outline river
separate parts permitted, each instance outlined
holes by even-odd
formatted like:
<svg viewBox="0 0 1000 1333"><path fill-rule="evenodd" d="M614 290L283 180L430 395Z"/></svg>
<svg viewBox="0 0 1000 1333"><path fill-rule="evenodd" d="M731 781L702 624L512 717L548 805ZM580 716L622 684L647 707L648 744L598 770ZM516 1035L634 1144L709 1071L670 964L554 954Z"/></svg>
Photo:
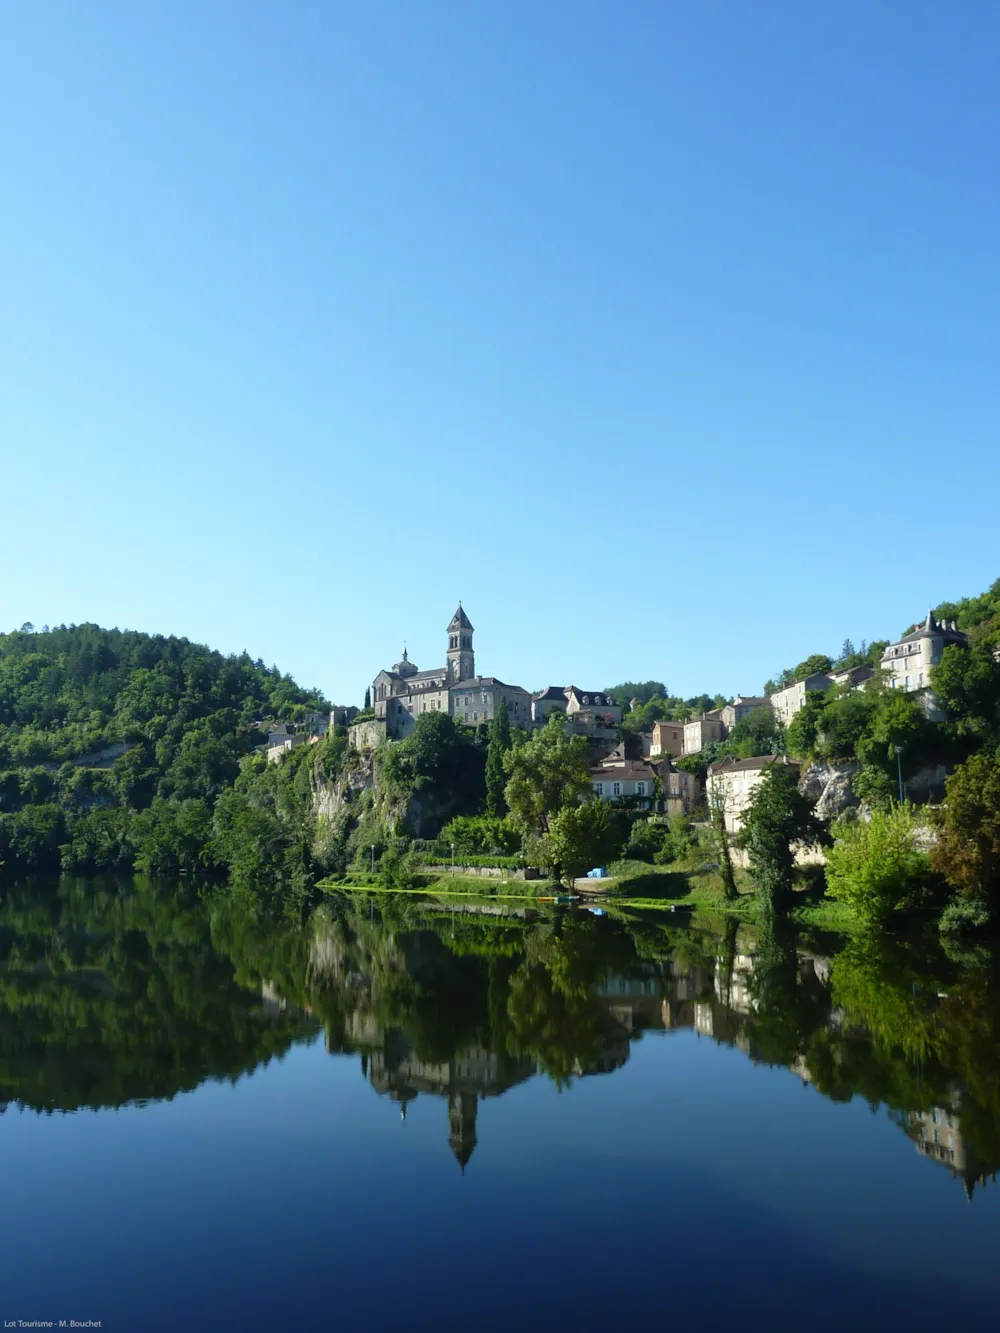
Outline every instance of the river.
<svg viewBox="0 0 1000 1333"><path fill-rule="evenodd" d="M688 1328L939 1329L965 1317L984 1327L1000 1321L1000 1188L1000 967L988 949L942 949L936 941L866 943L660 914L562 909L503 912L400 895L331 897L303 926L261 921L244 905L181 886L67 880L6 890L0 909L0 1151L4 1171L0 1311L5 1321L99 1321L102 1330L600 1328L683 1321Z"/></svg>

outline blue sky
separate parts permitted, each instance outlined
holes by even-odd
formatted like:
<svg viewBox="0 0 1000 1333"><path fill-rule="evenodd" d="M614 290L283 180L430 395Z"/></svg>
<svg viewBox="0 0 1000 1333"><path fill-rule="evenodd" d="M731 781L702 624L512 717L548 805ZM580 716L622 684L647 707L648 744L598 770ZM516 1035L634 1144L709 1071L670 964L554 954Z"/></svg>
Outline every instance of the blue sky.
<svg viewBox="0 0 1000 1333"><path fill-rule="evenodd" d="M0 486L0 627L88 620L180 635L262 657L346 702L407 644L421 667L443 660L446 623L461 597L477 629L477 668L527 686L660 678L678 693L750 691L809 653L897 633L937 601L980 591L1000 575L998 524L1000 8L993 3L837 2L520 3L160 3L156 2L0 2Z"/></svg>

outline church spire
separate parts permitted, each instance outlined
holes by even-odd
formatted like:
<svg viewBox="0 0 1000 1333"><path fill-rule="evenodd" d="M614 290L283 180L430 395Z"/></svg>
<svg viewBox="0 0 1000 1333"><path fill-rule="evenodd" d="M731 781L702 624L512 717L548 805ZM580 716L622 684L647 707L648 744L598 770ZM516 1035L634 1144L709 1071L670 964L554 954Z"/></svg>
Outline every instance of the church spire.
<svg viewBox="0 0 1000 1333"><path fill-rule="evenodd" d="M473 643L474 628L460 602L447 627L448 643L446 662L449 685L475 677L475 663Z"/></svg>

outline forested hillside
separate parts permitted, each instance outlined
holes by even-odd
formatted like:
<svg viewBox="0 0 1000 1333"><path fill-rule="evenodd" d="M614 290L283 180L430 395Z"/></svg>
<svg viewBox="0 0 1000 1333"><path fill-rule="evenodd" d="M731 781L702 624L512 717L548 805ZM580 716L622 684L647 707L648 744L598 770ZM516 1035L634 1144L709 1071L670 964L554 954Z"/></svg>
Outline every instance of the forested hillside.
<svg viewBox="0 0 1000 1333"><path fill-rule="evenodd" d="M306 708L328 708L321 694L299 688L291 678L245 655L228 657L185 639L101 628L88 624L35 632L30 626L0 637L0 859L9 869L91 869L133 864L148 844L178 829L203 844L217 796L235 782L242 759L264 740L257 722L295 716Z"/></svg>

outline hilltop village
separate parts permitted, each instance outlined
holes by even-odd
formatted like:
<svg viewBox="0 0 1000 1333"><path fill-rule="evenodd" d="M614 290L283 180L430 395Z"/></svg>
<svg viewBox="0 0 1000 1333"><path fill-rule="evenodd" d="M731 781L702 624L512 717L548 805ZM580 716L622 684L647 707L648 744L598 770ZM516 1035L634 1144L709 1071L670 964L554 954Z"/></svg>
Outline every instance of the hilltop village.
<svg viewBox="0 0 1000 1333"><path fill-rule="evenodd" d="M468 728L488 727L496 717L502 700L511 726L530 733L544 726L555 712L564 716L567 732L587 738L591 756L590 779L594 795L611 803L668 815L703 813L714 792L721 796L730 833L739 834L744 809L768 767L778 761L800 771L801 763L787 754L763 753L696 762L701 755L710 755L751 719L761 731L767 718L785 733L813 697L839 697L878 685L913 696L928 720L941 720L944 715L929 682L946 646L968 647L968 638L952 619L938 620L930 610L921 624L896 641L879 646L875 666L862 663L807 671L766 694L736 697L686 720L660 718L641 731L622 722L642 707L637 697L623 702L608 690L555 684L535 691L477 672L473 625L461 602L446 627L445 664L423 670L410 660L406 648L398 662L377 672L367 693L364 710L339 706L328 713L307 711L295 724L276 723L268 733L267 757L274 762L295 746L318 739L337 725L347 725L351 747L360 752L373 751L382 741L401 741L412 735L418 719L428 713L442 713ZM935 763L910 782L910 796L926 800L942 792L946 767ZM821 814L839 813L832 803L843 795L842 784L831 793L819 792Z"/></svg>
<svg viewBox="0 0 1000 1333"><path fill-rule="evenodd" d="M941 604L893 640L806 657L755 693L677 698L660 682L515 682L478 664L472 616L460 604L445 624L440 665L424 667L404 652L393 665L374 669L362 706L336 705L248 654L228 657L184 640L88 625L20 630L0 637L0 858L12 873L136 871L226 878L277 906L305 902L332 878L411 888L457 866L494 877L545 878L554 890L584 888L591 871L604 869L617 890L658 898L685 890L718 900L779 898L789 910L809 881L877 918L918 909L979 928L1000 908L1000 702L1000 580L979 596ZM889 859L868 847L868 827L894 849Z"/></svg>

